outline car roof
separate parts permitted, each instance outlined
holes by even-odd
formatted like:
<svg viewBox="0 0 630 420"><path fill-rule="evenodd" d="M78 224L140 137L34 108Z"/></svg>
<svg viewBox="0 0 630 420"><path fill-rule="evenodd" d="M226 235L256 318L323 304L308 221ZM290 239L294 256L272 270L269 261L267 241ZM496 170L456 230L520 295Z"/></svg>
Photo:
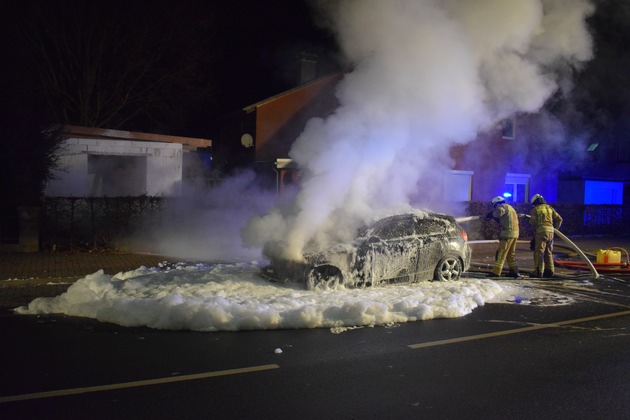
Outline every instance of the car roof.
<svg viewBox="0 0 630 420"><path fill-rule="evenodd" d="M390 225L411 220L415 223L420 223L424 220L435 223L438 219L444 223L451 223L456 224L455 219L451 216L439 213L431 212L421 212L417 213L405 213L393 215L382 218L359 230L359 237L371 236L374 232Z"/></svg>
<svg viewBox="0 0 630 420"><path fill-rule="evenodd" d="M427 220L431 220L440 219L447 220L451 222L455 222L455 219L451 216L444 214L432 212L423 212L421 213L405 213L388 216L375 221L375 222L370 225L373 226L380 224L387 223L391 221L408 219Z"/></svg>

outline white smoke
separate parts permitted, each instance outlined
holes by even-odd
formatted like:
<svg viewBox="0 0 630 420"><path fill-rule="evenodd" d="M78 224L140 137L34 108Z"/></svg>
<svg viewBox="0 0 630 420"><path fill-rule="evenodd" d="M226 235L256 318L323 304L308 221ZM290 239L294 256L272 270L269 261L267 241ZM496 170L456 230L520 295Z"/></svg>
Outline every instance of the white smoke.
<svg viewBox="0 0 630 420"><path fill-rule="evenodd" d="M570 88L564 77L567 70L591 58L591 41L584 20L594 10L588 1L580 0L345 0L323 3L343 51L353 68L339 84L337 94L340 106L331 117L311 120L293 145L290 155L304 171L301 191L290 209L275 209L265 216L251 220L244 235L246 242L285 240L284 254L299 260L303 247L313 240L346 239L356 226L381 212L396 211L414 205L431 206L442 196L442 173L451 166L449 146L471 142L479 132L490 128L502 119L519 112L536 112L557 89Z"/></svg>
<svg viewBox="0 0 630 420"><path fill-rule="evenodd" d="M129 245L136 252L148 251L152 253L191 260L216 261L250 261L260 258L260 249L244 247L240 239L240 232L247 221L256 215L267 213L278 200L274 193L264 191L258 184L254 173L248 171L230 177L214 188L208 189L202 186L185 185L181 195L173 199L163 198L161 210L154 215L146 217L137 224L135 233L128 238Z"/></svg>

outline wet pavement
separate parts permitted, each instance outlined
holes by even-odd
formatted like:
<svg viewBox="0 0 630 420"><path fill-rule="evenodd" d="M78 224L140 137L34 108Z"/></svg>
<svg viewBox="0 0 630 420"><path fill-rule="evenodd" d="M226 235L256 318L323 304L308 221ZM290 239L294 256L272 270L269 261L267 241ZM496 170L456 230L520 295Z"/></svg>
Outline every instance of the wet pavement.
<svg viewBox="0 0 630 420"><path fill-rule="evenodd" d="M41 253L0 253L0 310L12 309L27 304L35 298L56 296L64 292L75 281L102 269L105 274L113 275L141 267L155 267L165 262L177 262L183 259L149 254L104 252L86 253ZM603 237L590 237L570 238L583 252L592 257L596 254L598 249L621 248L630 252L630 237ZM497 245L493 242L482 242L480 243L471 243L473 263L469 272L476 277L481 276L490 271ZM525 276L533 270L533 260L528 241L520 241L517 248L517 260L520 270ZM565 242L556 239L555 251L560 256L565 253L572 258L577 258L577 254L569 248ZM575 275L576 271L556 267L556 275ZM627 261L626 255L622 251L622 261ZM589 274L587 270L582 274Z"/></svg>

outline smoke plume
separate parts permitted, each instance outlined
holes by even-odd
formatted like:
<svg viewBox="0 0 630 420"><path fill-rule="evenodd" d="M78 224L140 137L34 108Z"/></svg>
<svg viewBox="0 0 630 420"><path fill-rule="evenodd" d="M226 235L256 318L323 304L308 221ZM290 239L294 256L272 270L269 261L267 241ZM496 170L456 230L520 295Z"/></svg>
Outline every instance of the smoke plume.
<svg viewBox="0 0 630 420"><path fill-rule="evenodd" d="M216 187L211 189L198 185L184 184L182 194L173 199L164 199L161 210L154 215L139 221L135 234L128 238L129 245L137 252L149 251L156 254L202 261L250 261L260 258L260 250L243 246L240 237L240 230L255 215L269 212L271 207L278 202L276 195L272 192L265 191L259 184L254 173L249 170L229 178Z"/></svg>
<svg viewBox="0 0 630 420"><path fill-rule="evenodd" d="M284 242L281 251L286 257L299 259L303 248L312 241L346 240L357 226L378 214L397 211L413 206L431 207L442 198L442 173L453 165L449 156L449 146L473 141L478 133L491 128L499 121L516 113L538 111L551 95L570 88L570 72L592 57L591 38L583 20L594 11L590 2L581 0L345 0L319 3L352 69L345 75L337 90L340 107L327 119L312 119L293 145L290 155L304 172L300 192L291 206L273 209L266 215L252 219L243 233L244 241L253 245L273 240Z"/></svg>

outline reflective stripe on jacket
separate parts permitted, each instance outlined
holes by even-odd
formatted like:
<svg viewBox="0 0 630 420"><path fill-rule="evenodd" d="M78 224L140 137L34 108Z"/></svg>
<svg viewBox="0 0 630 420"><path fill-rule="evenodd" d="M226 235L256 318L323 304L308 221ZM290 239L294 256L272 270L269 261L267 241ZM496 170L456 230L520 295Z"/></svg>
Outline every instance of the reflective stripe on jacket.
<svg viewBox="0 0 630 420"><path fill-rule="evenodd" d="M510 204L504 203L498 205L493 212L493 217L500 220L499 222L501 229L499 237L505 239L512 238L518 238L519 234L519 223L518 216L514 208Z"/></svg>
<svg viewBox="0 0 630 420"><path fill-rule="evenodd" d="M554 228L557 229L561 226L563 219L549 204L541 204L534 207L531 212L530 224L536 228L536 232L554 232Z"/></svg>

